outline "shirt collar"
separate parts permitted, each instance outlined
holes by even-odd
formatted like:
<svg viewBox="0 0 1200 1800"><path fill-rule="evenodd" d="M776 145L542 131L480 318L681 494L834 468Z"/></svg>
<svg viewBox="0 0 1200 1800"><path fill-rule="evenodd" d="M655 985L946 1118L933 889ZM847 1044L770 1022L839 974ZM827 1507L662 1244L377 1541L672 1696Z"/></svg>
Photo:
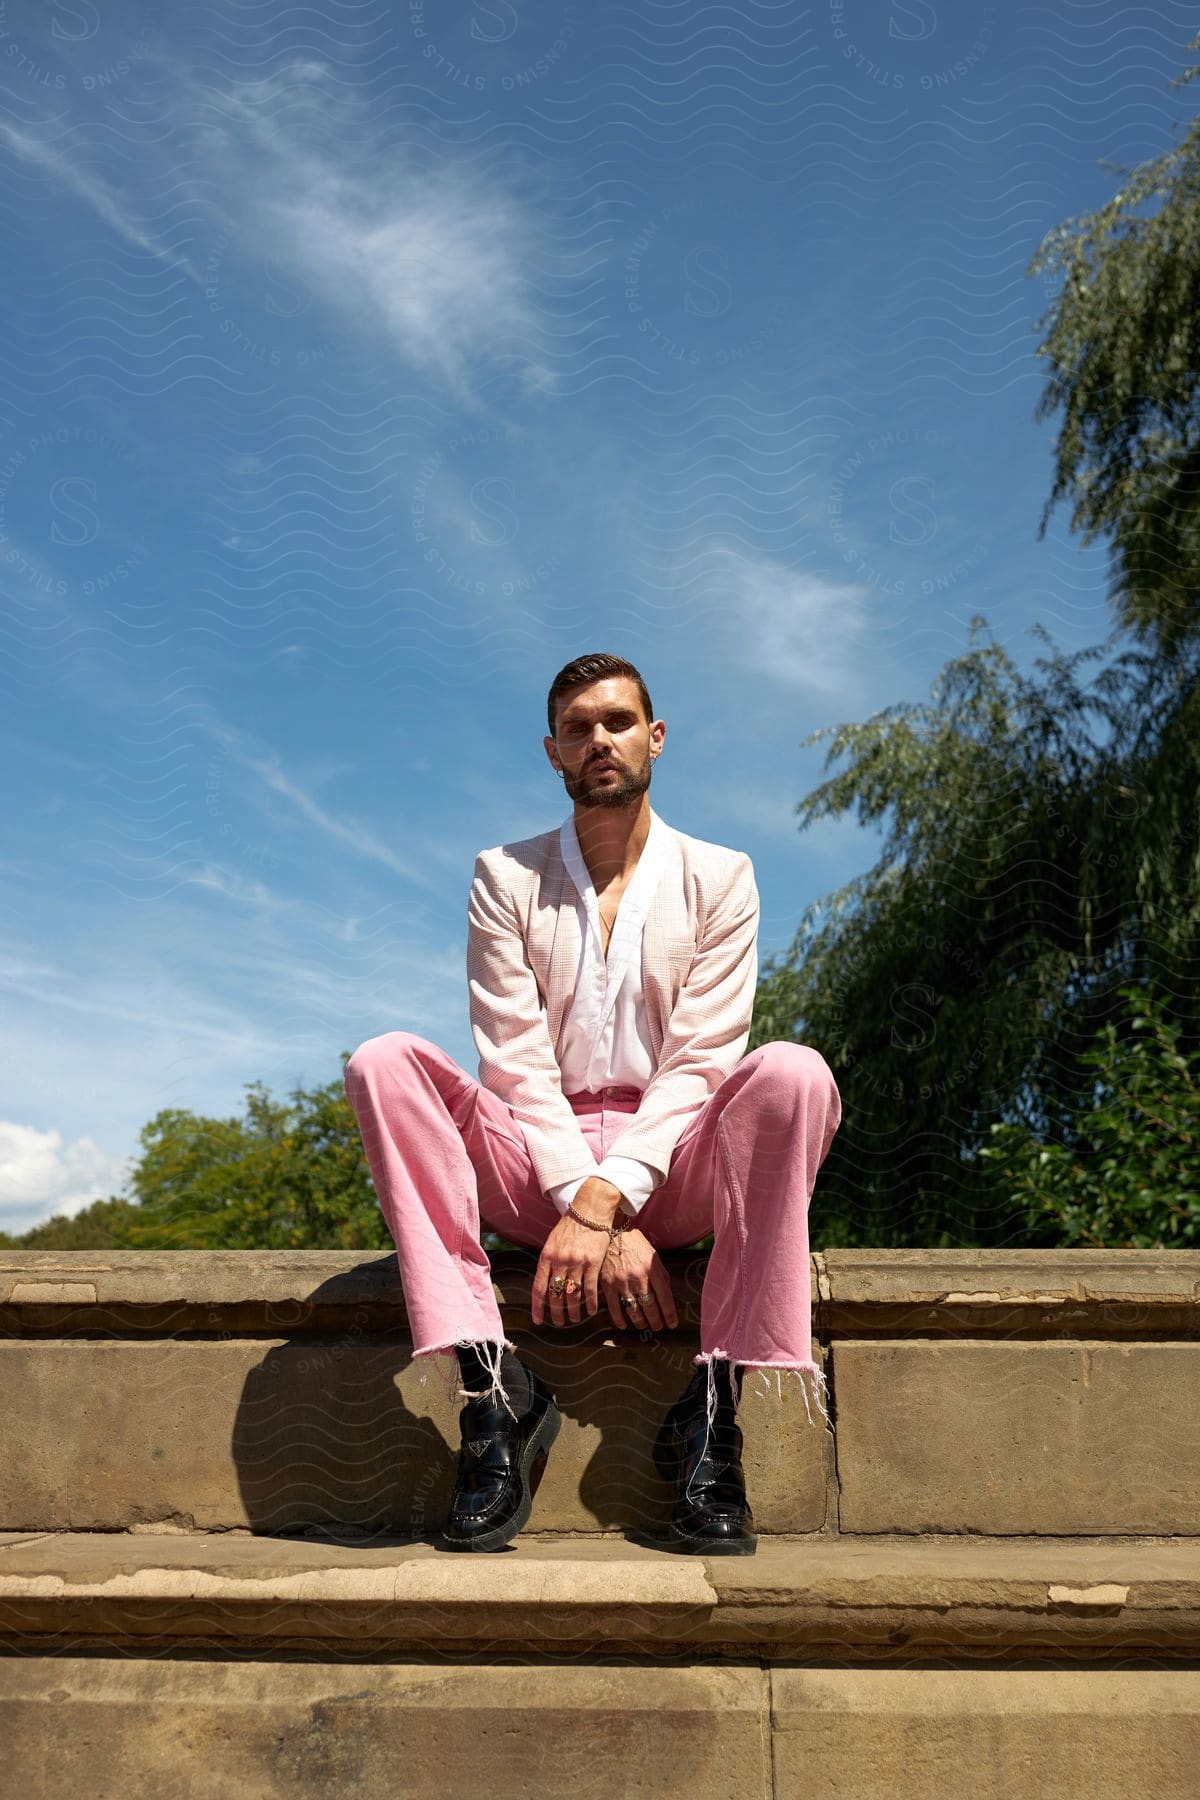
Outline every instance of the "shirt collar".
<svg viewBox="0 0 1200 1800"><path fill-rule="evenodd" d="M649 832L634 872L622 897L613 932L622 936L633 927L640 929L649 911L665 866L669 835L665 822L651 807ZM588 916L599 937L599 908L593 881L583 858L572 812L564 821L560 830L560 850L564 864L585 904Z"/></svg>

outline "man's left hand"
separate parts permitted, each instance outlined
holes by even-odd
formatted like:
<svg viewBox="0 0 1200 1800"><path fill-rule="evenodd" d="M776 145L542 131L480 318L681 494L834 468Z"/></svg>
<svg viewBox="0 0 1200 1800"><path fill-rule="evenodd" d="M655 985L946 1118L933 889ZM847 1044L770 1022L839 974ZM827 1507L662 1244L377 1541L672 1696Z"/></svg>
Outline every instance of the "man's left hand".
<svg viewBox="0 0 1200 1800"><path fill-rule="evenodd" d="M556 1326L581 1322L581 1307L591 1316L599 1311L599 1273L613 1241L607 1231L591 1230L565 1213L545 1240L532 1287L531 1312L534 1326L542 1324L548 1295L551 1320ZM606 1226L614 1222L623 1196L613 1183L594 1175L581 1184L571 1205L586 1217ZM573 1292L554 1292L549 1283L555 1277L574 1278L577 1285Z"/></svg>

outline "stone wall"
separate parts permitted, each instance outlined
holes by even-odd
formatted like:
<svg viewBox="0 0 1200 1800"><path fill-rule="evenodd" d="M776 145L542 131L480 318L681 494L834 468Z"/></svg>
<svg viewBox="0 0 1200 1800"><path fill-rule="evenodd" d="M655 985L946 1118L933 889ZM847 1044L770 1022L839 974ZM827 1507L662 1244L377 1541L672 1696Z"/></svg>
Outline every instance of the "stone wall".
<svg viewBox="0 0 1200 1800"><path fill-rule="evenodd" d="M0 1253L0 1408L23 1454L0 1467L0 1530L114 1530L157 1525L278 1532L325 1526L420 1536L442 1515L458 1450L456 1375L449 1358L413 1362L395 1256L332 1252ZM798 1379L746 1373L743 1404L747 1483L760 1532L794 1534L1193 1535L1200 1531L1200 1256L1188 1252L836 1252L814 1257L814 1340L828 1380L832 1432L808 1407ZM599 1318L576 1327L533 1329L528 1309L533 1259L514 1254L493 1264L506 1333L554 1386L565 1421L528 1529L535 1533L615 1531L660 1520L671 1500L651 1468L650 1445L662 1413L686 1384L697 1348L703 1255L669 1254L680 1329L643 1341Z"/></svg>
<svg viewBox="0 0 1200 1800"><path fill-rule="evenodd" d="M830 1252L814 1258L814 1342L827 1379L831 1429L808 1411L798 1380L745 1376L746 1480L760 1537L754 1558L672 1557L625 1536L664 1515L672 1500L650 1465L650 1440L696 1356L703 1256L669 1255L680 1329L643 1342L602 1322L534 1330L528 1313L532 1258L513 1255L492 1263L506 1333L553 1383L565 1421L525 1533L497 1556L445 1556L428 1540L448 1497L459 1439L451 1363L413 1364L395 1258L371 1253L0 1253L0 1742L12 1791L62 1800L119 1792L128 1800L353 1795L359 1800L595 1793L719 1800L1040 1800L1191 1800L1200 1763L1200 1257L1187 1252Z"/></svg>

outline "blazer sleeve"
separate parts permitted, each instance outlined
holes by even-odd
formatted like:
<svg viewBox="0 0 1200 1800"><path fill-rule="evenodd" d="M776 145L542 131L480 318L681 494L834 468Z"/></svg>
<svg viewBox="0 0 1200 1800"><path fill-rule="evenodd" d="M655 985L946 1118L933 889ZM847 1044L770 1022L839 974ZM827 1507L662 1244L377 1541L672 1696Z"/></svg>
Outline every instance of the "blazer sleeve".
<svg viewBox="0 0 1200 1800"><path fill-rule="evenodd" d="M750 857L740 852L708 910L698 948L670 1015L657 1066L631 1123L609 1147L609 1154L643 1160L667 1176L675 1144L693 1115L742 1060L748 1042L758 978L758 940L760 901Z"/></svg>
<svg viewBox="0 0 1200 1800"><path fill-rule="evenodd" d="M545 1011L511 896L483 852L477 856L468 904L467 969L471 1028L479 1055L479 1081L507 1104L521 1128L542 1191L570 1179L596 1173L596 1158L562 1090L560 1072L549 1035Z"/></svg>

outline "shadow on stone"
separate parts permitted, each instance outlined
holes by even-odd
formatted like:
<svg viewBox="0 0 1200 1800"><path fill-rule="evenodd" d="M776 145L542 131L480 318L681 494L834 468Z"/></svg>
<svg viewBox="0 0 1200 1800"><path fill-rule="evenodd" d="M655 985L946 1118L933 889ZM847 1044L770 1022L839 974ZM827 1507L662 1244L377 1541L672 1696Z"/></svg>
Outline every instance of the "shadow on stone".
<svg viewBox="0 0 1200 1800"><path fill-rule="evenodd" d="M319 1283L303 1305L269 1319L289 1341L272 1345L246 1375L230 1444L242 1505L253 1532L347 1544L431 1542L450 1500L457 1460L460 1404L456 1366L451 1357L413 1359L394 1254ZM523 1360L549 1383L563 1417L563 1431L540 1473L528 1533L649 1528L665 1520L673 1497L652 1466L651 1449L661 1418L691 1378L695 1333L618 1332L605 1312L577 1326L533 1328L528 1296L536 1263L531 1254L505 1249L493 1258L504 1303L505 1328ZM680 1322L697 1311L704 1258L671 1253L669 1257ZM341 1331L304 1329L316 1315L343 1320ZM389 1328L385 1296L398 1302Z"/></svg>

